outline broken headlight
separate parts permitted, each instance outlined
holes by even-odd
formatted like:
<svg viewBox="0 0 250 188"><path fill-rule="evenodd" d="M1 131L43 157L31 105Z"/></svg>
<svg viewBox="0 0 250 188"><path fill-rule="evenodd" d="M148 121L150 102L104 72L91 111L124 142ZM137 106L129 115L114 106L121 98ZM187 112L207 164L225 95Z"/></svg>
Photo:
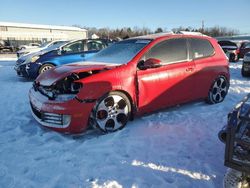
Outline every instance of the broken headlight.
<svg viewBox="0 0 250 188"><path fill-rule="evenodd" d="M63 79L56 83L55 88L56 93L55 98L55 100L62 101L67 101L73 99L79 91L83 86L82 83L76 81L80 79L79 75L75 73L72 73L72 74Z"/></svg>
<svg viewBox="0 0 250 188"><path fill-rule="evenodd" d="M74 73L72 73L72 74L57 82L51 86L37 86L35 82L34 84L34 88L35 90L39 90L40 92L41 93L46 96L51 100L62 101L67 101L73 99L83 86L81 82L77 82L80 78L78 74Z"/></svg>

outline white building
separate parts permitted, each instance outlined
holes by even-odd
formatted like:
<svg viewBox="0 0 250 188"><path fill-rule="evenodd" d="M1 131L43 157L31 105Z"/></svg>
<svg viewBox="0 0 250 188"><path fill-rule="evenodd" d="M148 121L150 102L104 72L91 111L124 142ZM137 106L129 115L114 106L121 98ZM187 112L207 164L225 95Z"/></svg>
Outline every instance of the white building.
<svg viewBox="0 0 250 188"><path fill-rule="evenodd" d="M9 42L15 45L26 44L30 42L41 42L54 40L63 39L69 40L74 39L82 39L87 38L87 30L76 27L66 26L62 26L42 25L32 24L18 23L4 22L0 22L0 40L8 41Z"/></svg>

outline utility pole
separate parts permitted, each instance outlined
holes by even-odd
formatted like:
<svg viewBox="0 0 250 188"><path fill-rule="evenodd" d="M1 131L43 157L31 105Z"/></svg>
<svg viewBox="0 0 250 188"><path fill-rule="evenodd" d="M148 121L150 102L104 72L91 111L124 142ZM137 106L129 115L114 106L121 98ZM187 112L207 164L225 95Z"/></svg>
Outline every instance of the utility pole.
<svg viewBox="0 0 250 188"><path fill-rule="evenodd" d="M204 20L202 20L202 32L204 32Z"/></svg>

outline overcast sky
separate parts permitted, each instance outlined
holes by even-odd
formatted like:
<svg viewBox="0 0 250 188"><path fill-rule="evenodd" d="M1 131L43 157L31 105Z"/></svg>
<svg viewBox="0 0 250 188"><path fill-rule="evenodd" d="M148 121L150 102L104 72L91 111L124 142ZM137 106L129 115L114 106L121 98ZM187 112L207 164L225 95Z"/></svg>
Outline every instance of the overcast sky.
<svg viewBox="0 0 250 188"><path fill-rule="evenodd" d="M0 3L0 21L16 22L42 24L61 25L77 25L100 28L103 27L117 28L126 27L132 27L136 26L141 27L148 27L154 31L158 26L170 30L176 27L182 26L187 27L189 26L197 28L201 27L202 20L204 19L205 27L220 26L228 27L233 29L237 29L242 33L250 33L250 23L249 19L250 5L250 0L125 0L121 1L117 0L43 0L39 1L33 0L2 0Z"/></svg>

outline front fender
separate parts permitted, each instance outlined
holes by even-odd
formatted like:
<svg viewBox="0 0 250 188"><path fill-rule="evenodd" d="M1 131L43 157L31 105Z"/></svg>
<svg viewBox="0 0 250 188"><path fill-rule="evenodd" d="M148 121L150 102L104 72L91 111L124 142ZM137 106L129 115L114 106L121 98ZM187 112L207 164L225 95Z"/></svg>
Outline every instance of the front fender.
<svg viewBox="0 0 250 188"><path fill-rule="evenodd" d="M109 92L112 91L112 87L113 88L111 83L106 81L99 81L101 82L97 82L83 83L83 87L79 92L77 96L78 99L83 100L96 100L103 96L104 95Z"/></svg>

